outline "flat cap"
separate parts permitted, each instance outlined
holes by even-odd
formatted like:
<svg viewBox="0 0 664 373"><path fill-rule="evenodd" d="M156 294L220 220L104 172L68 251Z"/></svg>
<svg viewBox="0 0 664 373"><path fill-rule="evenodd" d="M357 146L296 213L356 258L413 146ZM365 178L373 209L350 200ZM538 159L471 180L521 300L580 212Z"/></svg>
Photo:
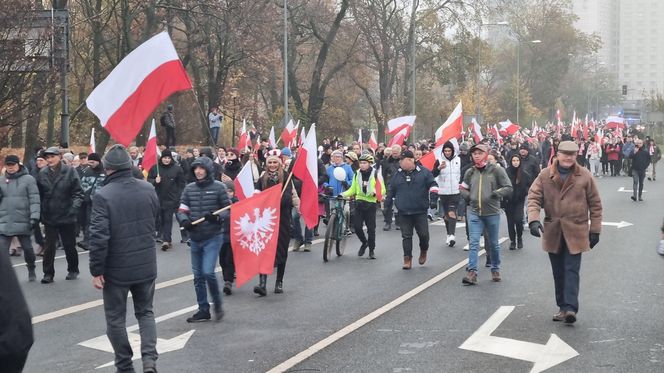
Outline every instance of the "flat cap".
<svg viewBox="0 0 664 373"><path fill-rule="evenodd" d="M577 144L575 142L571 141L561 141L558 147L558 151L565 152L578 152L579 148Z"/></svg>
<svg viewBox="0 0 664 373"><path fill-rule="evenodd" d="M483 144L474 144L469 150L469 152L472 154L475 150L479 150L488 153L489 149L489 148L487 145Z"/></svg>

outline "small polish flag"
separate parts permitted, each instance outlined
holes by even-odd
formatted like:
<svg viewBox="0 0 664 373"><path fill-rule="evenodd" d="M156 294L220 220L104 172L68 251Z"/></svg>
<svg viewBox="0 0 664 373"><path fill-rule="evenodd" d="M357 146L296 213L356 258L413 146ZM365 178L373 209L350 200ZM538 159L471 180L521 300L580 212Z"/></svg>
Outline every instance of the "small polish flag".
<svg viewBox="0 0 664 373"><path fill-rule="evenodd" d="M452 138L457 138L461 137L461 133L463 129L463 121L462 104L463 103L459 102L444 124L436 130L435 135L435 142L436 146L442 146L444 143Z"/></svg>
<svg viewBox="0 0 664 373"><path fill-rule="evenodd" d="M297 130L298 126L294 124L293 120L291 118L287 124L287 125L283 130L280 136L286 146L289 146L290 144L297 134Z"/></svg>
<svg viewBox="0 0 664 373"><path fill-rule="evenodd" d="M298 139L298 147L299 149L302 145L306 136L305 131L304 125L301 129L301 131L300 135Z"/></svg>
<svg viewBox="0 0 664 373"><path fill-rule="evenodd" d="M312 124L307 135L306 135L303 143L299 150L293 166L293 175L302 182L302 186L300 199L301 203L300 208L301 214L308 228L313 229L318 223L318 163L315 124Z"/></svg>
<svg viewBox="0 0 664 373"><path fill-rule="evenodd" d="M154 117L152 120L150 132L141 164L144 172L148 172L157 162L157 161L160 156L160 152L157 145L157 138L155 122Z"/></svg>
<svg viewBox="0 0 664 373"><path fill-rule="evenodd" d="M483 140L483 136L481 132L481 128L479 124L474 117L471 122L470 133L471 131L474 140L476 144Z"/></svg>
<svg viewBox="0 0 664 373"><path fill-rule="evenodd" d="M518 124L512 123L508 118L506 121L500 122L499 123L501 127L499 131L504 132L508 135L512 135L519 131L520 127Z"/></svg>
<svg viewBox="0 0 664 373"><path fill-rule="evenodd" d="M360 150L362 147L363 141L362 136L362 132L361 128L359 129L358 130L358 142L360 146Z"/></svg>
<svg viewBox="0 0 664 373"><path fill-rule="evenodd" d="M275 140L275 137L274 126L272 126L270 132L268 140L269 140L269 144L271 148L275 149L277 148L277 144Z"/></svg>
<svg viewBox="0 0 664 373"><path fill-rule="evenodd" d="M175 92L192 89L192 84L167 32L163 32L151 38L127 55L93 91L86 100L87 108L98 117L102 126L118 143L128 146L135 138L145 121L161 102Z"/></svg>
<svg viewBox="0 0 664 373"><path fill-rule="evenodd" d="M88 153L96 153L95 131L95 130L94 126L91 131L90 143L89 144Z"/></svg>
<svg viewBox="0 0 664 373"><path fill-rule="evenodd" d="M251 162L247 162L242 168L238 174L234 181L235 193L239 200L251 197L255 191L254 183L251 166Z"/></svg>
<svg viewBox="0 0 664 373"><path fill-rule="evenodd" d="M404 129L408 129L407 134L409 134L404 137L408 137L416 119L416 116L405 116L401 117L395 118L388 121L386 129L386 133L394 136L398 133Z"/></svg>
<svg viewBox="0 0 664 373"><path fill-rule="evenodd" d="M369 147L375 152L378 146L377 142L375 138L374 132L372 129L368 143Z"/></svg>
<svg viewBox="0 0 664 373"><path fill-rule="evenodd" d="M238 150L242 151L243 150L249 145L250 141L246 128L246 119L243 119L243 125L241 131L240 137L238 143Z"/></svg>
<svg viewBox="0 0 664 373"><path fill-rule="evenodd" d="M378 202L382 202L384 198L382 191L385 185L385 183L382 175L382 171L380 167L376 170L376 172L375 189L376 198Z"/></svg>

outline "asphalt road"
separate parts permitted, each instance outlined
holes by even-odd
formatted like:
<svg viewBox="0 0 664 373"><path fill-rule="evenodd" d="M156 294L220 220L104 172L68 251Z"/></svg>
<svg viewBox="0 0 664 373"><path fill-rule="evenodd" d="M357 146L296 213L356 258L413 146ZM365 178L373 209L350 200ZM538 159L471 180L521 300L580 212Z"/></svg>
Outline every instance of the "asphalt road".
<svg viewBox="0 0 664 373"><path fill-rule="evenodd" d="M290 253L282 295L273 294L274 276L268 278L268 296L260 299L252 293L253 281L223 299L226 316L221 323L187 324L185 320L195 303L188 248L178 243L171 252L158 252L159 278L154 301L158 335L173 351L160 354L158 364L159 372L264 372L279 366L275 371L306 372L530 372L534 365L524 354L537 360L548 354L545 346L553 334L577 353L545 371L551 372L664 372L664 259L655 254L664 208L664 192L660 182L646 182L645 202L635 203L619 188L631 189L631 177L610 177L598 179L606 223L628 222L634 225L620 227L604 225L598 247L583 256L579 319L573 327L550 321L556 311L550 265L538 239L526 234L524 250L507 251L508 241L502 244L502 283L491 283L489 271L480 270L478 286L466 287L460 285L467 253L461 249L466 243L462 227L457 229L457 247L444 247L444 227L438 223L431 225L431 245L428 262L409 271L401 271L402 255L399 231L382 232L378 227L377 261L356 257L357 238L349 238L347 254L323 264L320 242L311 253ZM65 259L57 259L55 284L27 283L27 272L20 258L12 258L33 316L35 340L25 372L114 372L113 366L95 369L113 361L113 354L104 350L104 343L89 340L105 335L105 325L100 292L93 288L87 266L87 253L79 254L82 275L77 281L65 281L66 267ZM482 337L469 338L502 307L515 306ZM561 348L550 346L548 356L561 356ZM128 328L136 324L129 301ZM475 349L458 348L469 339L475 342ZM507 237L504 217L500 237Z"/></svg>

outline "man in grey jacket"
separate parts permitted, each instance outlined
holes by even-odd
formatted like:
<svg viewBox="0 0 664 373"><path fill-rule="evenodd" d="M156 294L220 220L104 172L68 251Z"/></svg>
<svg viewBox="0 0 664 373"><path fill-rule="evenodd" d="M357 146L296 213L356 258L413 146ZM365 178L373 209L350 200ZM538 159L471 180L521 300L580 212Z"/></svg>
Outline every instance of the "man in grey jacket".
<svg viewBox="0 0 664 373"><path fill-rule="evenodd" d="M17 237L22 248L27 266L29 281L35 281L36 277L35 270L35 255L32 247L31 236L32 228L39 224L40 208L40 196L35 179L28 174L27 170L19 161L18 155L7 155L4 161L6 170L4 175L0 177L0 252L7 252L13 237Z"/></svg>
<svg viewBox="0 0 664 373"><path fill-rule="evenodd" d="M115 145L107 152L102 161L106 174L103 188L93 195L91 219L89 228L90 272L93 277L93 286L98 289L103 289L103 297L107 328L107 334L115 353L115 365L118 372L133 372L132 358L133 352L127 336L126 327L126 309L128 292L132 293L135 315L138 321L141 339L141 353L144 372L156 373L157 352L156 347L156 328L153 310L153 300L157 270L156 252L153 236L159 205L154 188L148 183L133 177L131 171L131 160L125 148L121 145Z"/></svg>

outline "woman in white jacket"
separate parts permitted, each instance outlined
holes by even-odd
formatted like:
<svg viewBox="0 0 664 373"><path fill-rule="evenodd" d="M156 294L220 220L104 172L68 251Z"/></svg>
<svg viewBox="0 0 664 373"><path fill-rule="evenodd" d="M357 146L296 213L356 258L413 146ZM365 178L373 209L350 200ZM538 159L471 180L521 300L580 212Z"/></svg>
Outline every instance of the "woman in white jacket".
<svg viewBox="0 0 664 373"><path fill-rule="evenodd" d="M461 164L460 160L456 153L454 145L448 140L443 146L442 155L442 159L436 162L433 173L438 186L439 202L442 209L442 215L445 222L446 232L447 236L446 243L450 248L456 244L455 233L457 219L456 211L460 196L459 187L462 175L460 174Z"/></svg>

